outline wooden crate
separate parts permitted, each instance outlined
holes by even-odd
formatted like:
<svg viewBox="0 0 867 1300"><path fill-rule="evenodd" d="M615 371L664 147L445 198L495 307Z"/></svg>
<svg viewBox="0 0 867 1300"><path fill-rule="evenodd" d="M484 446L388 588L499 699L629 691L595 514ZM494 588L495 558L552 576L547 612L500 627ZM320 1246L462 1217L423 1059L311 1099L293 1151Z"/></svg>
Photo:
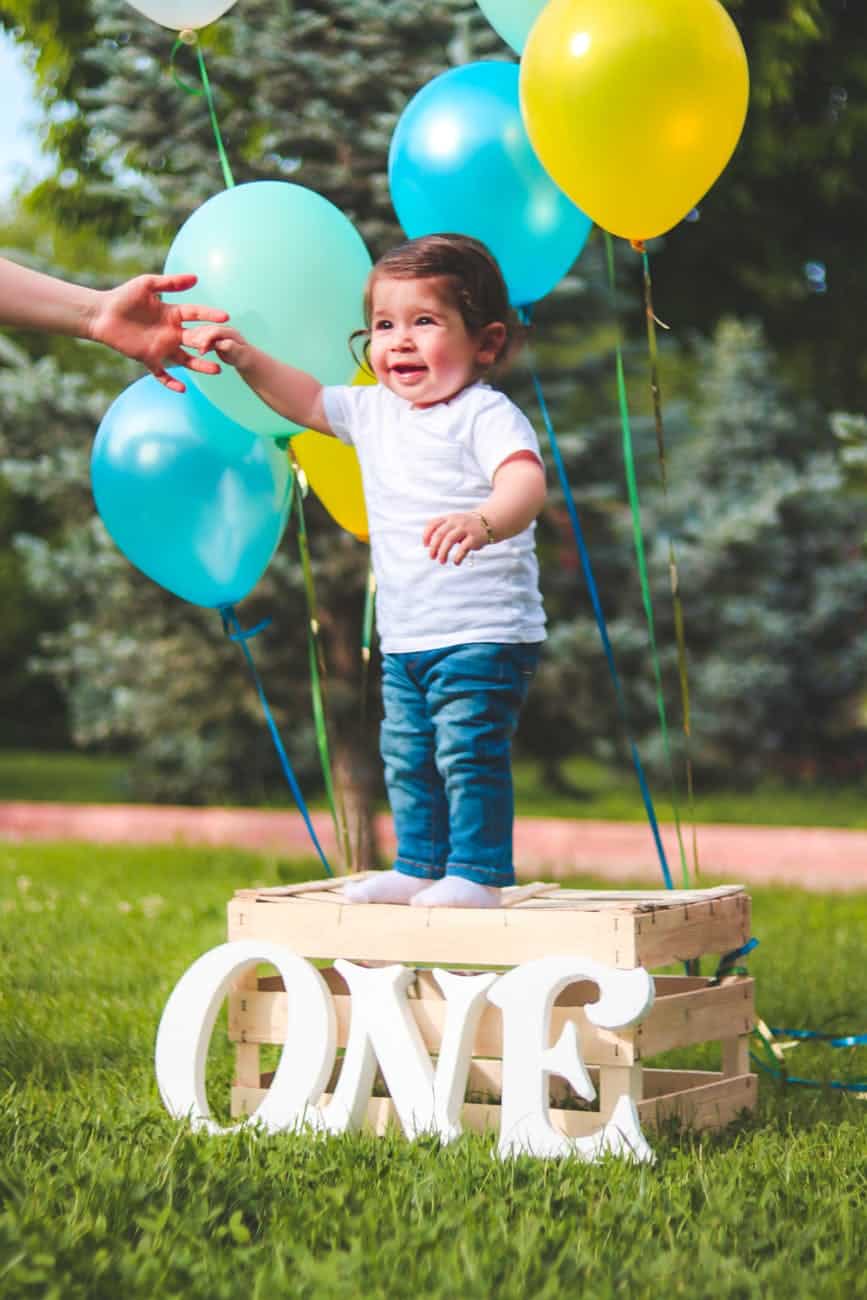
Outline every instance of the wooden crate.
<svg viewBox="0 0 867 1300"><path fill-rule="evenodd" d="M663 967L741 947L750 938L750 900L740 885L689 891L578 891L549 886L523 886L505 891L507 905L501 910L441 909L343 903L338 880L271 889L239 891L229 905L229 940L270 940L320 964L341 957L363 964L401 963L418 969L409 1002L428 1051L437 1054L444 1017L444 999L426 966L466 969L504 969L549 955L579 954L620 969ZM720 1128L757 1102L757 1079L748 1069L748 1043L754 1020L753 979L738 976L713 985L711 978L662 973L655 977L656 1001L642 1023L616 1032L595 1027L582 1010L598 996L595 984L576 981L557 999L552 1016L551 1039L554 1043L568 1020L576 1021L584 1060L598 1093L595 1109L575 1098L565 1081L551 1077L552 1127L577 1138L597 1131L624 1092L635 1100L642 1127L651 1131L672 1120L696 1130ZM260 1046L284 1041L287 999L279 977L259 977L253 969L229 996L229 1036L236 1044L237 1061L231 1108L234 1115L252 1114L264 1096L271 1076L260 1069ZM502 1013L493 1004L484 1011L475 1036L467 1100L461 1116L465 1127L479 1129L498 1125L502 1045ZM659 1069L644 1064L662 1052L713 1041L722 1043L720 1071ZM350 1013L348 988L333 966L321 969L336 1003L339 1047L346 1045ZM368 1122L379 1132L394 1117L391 1101L385 1096L369 1103Z"/></svg>

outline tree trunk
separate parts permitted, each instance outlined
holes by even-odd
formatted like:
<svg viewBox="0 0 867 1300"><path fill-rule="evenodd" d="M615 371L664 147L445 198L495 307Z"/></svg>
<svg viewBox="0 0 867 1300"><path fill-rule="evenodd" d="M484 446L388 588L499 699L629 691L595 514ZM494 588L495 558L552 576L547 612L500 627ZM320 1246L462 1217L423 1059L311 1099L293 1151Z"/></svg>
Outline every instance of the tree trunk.
<svg viewBox="0 0 867 1300"><path fill-rule="evenodd" d="M320 610L322 626L327 638L328 675L326 680L333 780L339 815L342 803L349 839L349 864L352 870L366 870L381 865L375 825L375 805L382 792L381 765L378 752L379 713L378 657L374 656L366 675L362 673L360 622L350 602L336 610ZM362 708L362 690L368 695Z"/></svg>
<svg viewBox="0 0 867 1300"><path fill-rule="evenodd" d="M369 746L349 736L339 736L335 740L332 762L336 797L342 800L348 834L351 869L355 871L370 869L381 865L374 816L375 809L376 773L370 758Z"/></svg>

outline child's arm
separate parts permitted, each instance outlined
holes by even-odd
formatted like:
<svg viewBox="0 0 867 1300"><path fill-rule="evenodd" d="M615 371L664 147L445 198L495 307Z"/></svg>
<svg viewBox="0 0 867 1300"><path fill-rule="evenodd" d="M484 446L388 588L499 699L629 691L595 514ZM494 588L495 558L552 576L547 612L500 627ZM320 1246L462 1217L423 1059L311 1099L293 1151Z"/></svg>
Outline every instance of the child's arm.
<svg viewBox="0 0 867 1300"><path fill-rule="evenodd" d="M285 364L249 343L235 330L221 326L202 326L186 331L185 342L203 354L213 349L221 359L234 367L245 381L267 405L284 417L305 429L310 428L329 435L333 434L325 413L323 398L323 385L308 373Z"/></svg>
<svg viewBox="0 0 867 1300"><path fill-rule="evenodd" d="M423 535L423 542L428 548L431 558L445 564L450 556L458 566L470 551L481 549L491 541L499 542L523 532L543 508L546 494L544 469L537 456L531 451L518 451L503 461L495 472L492 490L488 498L479 505L477 511L440 516L428 522Z"/></svg>

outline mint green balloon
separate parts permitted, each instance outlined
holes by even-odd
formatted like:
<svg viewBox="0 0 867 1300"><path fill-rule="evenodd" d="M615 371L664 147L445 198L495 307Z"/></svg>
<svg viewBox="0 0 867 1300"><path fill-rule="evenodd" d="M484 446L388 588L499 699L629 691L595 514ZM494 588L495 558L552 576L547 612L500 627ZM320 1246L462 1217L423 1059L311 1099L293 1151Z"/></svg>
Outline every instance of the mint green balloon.
<svg viewBox="0 0 867 1300"><path fill-rule="evenodd" d="M478 0L479 7L493 28L501 37L518 55L522 52L531 29L547 3L547 0Z"/></svg>
<svg viewBox="0 0 867 1300"><path fill-rule="evenodd" d="M287 182L266 181L240 185L217 194L196 210L177 233L166 260L166 273L181 270L197 274L197 299L229 312L231 326L240 331L251 343L288 364L309 372L324 384L349 384L357 368L347 344L351 332L363 324L362 292L372 261L357 230L339 209L315 192ZM284 436L299 429L265 405L226 363L217 377L186 372L205 397L236 423L263 435Z"/></svg>

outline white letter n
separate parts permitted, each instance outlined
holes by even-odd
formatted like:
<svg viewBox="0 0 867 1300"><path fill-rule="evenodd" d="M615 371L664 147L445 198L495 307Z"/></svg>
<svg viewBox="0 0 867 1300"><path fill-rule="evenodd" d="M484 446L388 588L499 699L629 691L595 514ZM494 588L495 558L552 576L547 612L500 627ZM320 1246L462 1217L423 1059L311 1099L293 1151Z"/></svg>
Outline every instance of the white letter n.
<svg viewBox="0 0 867 1300"><path fill-rule="evenodd" d="M405 994L416 973L400 964L368 969L339 958L334 965L349 986L352 1002L350 1030L338 1084L330 1102L323 1110L324 1126L334 1133L362 1126L378 1062L405 1134L411 1137L430 1131L446 1142L461 1133L460 1119L476 1028L485 1004L485 995L498 976L494 974L471 976L436 970L432 973L446 1000L446 1020L435 1070Z"/></svg>

